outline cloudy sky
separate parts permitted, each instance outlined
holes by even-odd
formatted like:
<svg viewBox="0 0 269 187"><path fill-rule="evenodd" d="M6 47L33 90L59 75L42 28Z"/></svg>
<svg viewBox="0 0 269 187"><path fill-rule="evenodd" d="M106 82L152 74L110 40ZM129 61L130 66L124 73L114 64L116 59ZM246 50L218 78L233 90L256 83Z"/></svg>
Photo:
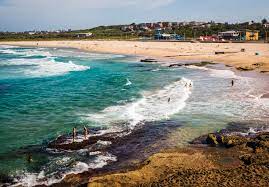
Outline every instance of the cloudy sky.
<svg viewBox="0 0 269 187"><path fill-rule="evenodd" d="M256 20L261 20L263 17L269 19L269 0L182 0L0 0L0 31L15 31L34 30L66 29L69 28L74 29L94 27L99 25L124 24L135 22L166 21L189 21L193 20L202 21L208 21L212 20L226 22L234 22Z"/></svg>

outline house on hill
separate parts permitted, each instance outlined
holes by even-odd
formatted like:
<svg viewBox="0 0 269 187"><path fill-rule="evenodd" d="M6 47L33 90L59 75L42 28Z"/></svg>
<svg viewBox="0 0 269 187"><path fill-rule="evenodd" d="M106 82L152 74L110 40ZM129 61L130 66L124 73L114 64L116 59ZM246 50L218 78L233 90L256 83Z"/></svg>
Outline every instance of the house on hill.
<svg viewBox="0 0 269 187"><path fill-rule="evenodd" d="M94 36L92 35L94 34L90 32L88 33L77 33L76 36L78 38L86 38Z"/></svg>
<svg viewBox="0 0 269 187"><path fill-rule="evenodd" d="M248 41L258 41L259 39L259 31L255 30L246 30L245 33L245 40Z"/></svg>
<svg viewBox="0 0 269 187"><path fill-rule="evenodd" d="M222 40L240 40L240 37L242 33L243 32L237 31L232 30L232 31L219 32L218 35L219 39Z"/></svg>

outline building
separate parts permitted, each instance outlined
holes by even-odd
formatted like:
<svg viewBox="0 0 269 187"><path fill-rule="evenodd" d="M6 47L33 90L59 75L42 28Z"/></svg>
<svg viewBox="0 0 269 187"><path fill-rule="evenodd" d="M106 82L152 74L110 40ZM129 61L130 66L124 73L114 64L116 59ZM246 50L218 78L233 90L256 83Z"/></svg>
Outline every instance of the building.
<svg viewBox="0 0 269 187"><path fill-rule="evenodd" d="M248 41L255 41L259 40L259 31L255 30L246 30L245 33L245 40Z"/></svg>
<svg viewBox="0 0 269 187"><path fill-rule="evenodd" d="M219 39L222 40L240 40L242 32L238 31L236 31L232 30L232 31L219 32L218 35Z"/></svg>
<svg viewBox="0 0 269 187"><path fill-rule="evenodd" d="M214 35L210 36L200 36L198 40L202 41L213 42L218 41L218 36Z"/></svg>
<svg viewBox="0 0 269 187"><path fill-rule="evenodd" d="M88 33L78 33L77 32L76 37L81 38L86 38L94 36L92 35L94 34L90 32Z"/></svg>
<svg viewBox="0 0 269 187"><path fill-rule="evenodd" d="M161 29L156 29L155 32L154 39L157 40L182 40L185 38L181 36L176 34L172 34L162 33L164 31Z"/></svg>
<svg viewBox="0 0 269 187"><path fill-rule="evenodd" d="M134 31L134 25L129 25L121 27L121 30L124 32Z"/></svg>

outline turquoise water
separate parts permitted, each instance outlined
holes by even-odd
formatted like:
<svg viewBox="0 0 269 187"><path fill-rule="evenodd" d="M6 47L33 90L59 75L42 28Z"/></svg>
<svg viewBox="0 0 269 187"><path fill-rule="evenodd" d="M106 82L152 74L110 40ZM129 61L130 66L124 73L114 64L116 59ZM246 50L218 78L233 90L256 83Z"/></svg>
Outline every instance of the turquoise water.
<svg viewBox="0 0 269 187"><path fill-rule="evenodd" d="M62 134L70 133L74 126L81 130L84 126L112 131L127 128L133 130L137 124L149 121L173 120L184 125L177 131L179 138L172 136L171 141L178 145L183 145L192 138L223 127L228 123L234 121L245 121L254 120L268 123L268 101L260 97L268 87L268 82L257 78L241 77L226 69L218 66L203 68L196 67L182 68L172 68L162 67L156 64L146 64L137 62L136 58L122 55L88 53L72 49L34 48L0 46L0 140L1 144L0 155L0 164L1 172L9 175L26 174L32 180L22 184L33 185L38 179L32 175L40 175L40 171L54 164L53 159L36 155L38 162L34 168L28 168L24 158L13 157L19 149L35 145L42 145ZM74 173L93 167L93 163L97 165L107 160L116 161L115 157L108 153L90 164L76 160L79 164L74 169ZM63 156L57 159L66 161L75 157L75 153L67 158ZM230 83L232 79L236 79L236 86L231 88ZM57 167L45 172L46 175L57 171ZM184 85L192 83L192 88Z"/></svg>

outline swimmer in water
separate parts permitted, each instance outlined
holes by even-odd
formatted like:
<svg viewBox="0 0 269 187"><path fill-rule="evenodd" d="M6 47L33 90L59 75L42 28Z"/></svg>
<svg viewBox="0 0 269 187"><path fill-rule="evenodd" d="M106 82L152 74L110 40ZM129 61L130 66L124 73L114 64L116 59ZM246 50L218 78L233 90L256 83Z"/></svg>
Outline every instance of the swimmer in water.
<svg viewBox="0 0 269 187"><path fill-rule="evenodd" d="M231 82L232 88L234 85L234 80L232 80Z"/></svg>
<svg viewBox="0 0 269 187"><path fill-rule="evenodd" d="M168 104L171 100L171 99L169 96L168 100Z"/></svg>
<svg viewBox="0 0 269 187"><path fill-rule="evenodd" d="M190 82L189 87L192 87L192 82Z"/></svg>
<svg viewBox="0 0 269 187"><path fill-rule="evenodd" d="M33 162L32 155L30 154L28 154L26 159L28 163L29 163Z"/></svg>

